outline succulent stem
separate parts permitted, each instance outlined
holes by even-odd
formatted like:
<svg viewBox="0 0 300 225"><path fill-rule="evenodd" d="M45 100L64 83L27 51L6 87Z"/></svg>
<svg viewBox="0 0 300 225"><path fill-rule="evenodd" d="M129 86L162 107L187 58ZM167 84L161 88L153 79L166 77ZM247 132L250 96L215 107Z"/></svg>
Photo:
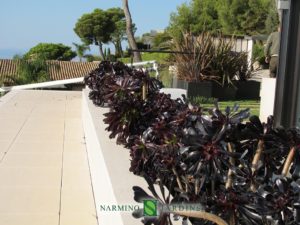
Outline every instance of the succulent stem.
<svg viewBox="0 0 300 225"><path fill-rule="evenodd" d="M259 160L260 160L264 147L263 146L263 140L259 140L257 147L257 149L252 162L252 174L254 174L257 169ZM250 187L253 192L256 191L256 186L254 182L252 182L251 187Z"/></svg>
<svg viewBox="0 0 300 225"><path fill-rule="evenodd" d="M290 150L285 162L284 165L282 172L283 177L284 176L287 176L288 173L292 162L295 154L295 147L292 147Z"/></svg>
<svg viewBox="0 0 300 225"><path fill-rule="evenodd" d="M235 216L233 212L230 216L230 218L229 225L236 225L235 220Z"/></svg>
<svg viewBox="0 0 300 225"><path fill-rule="evenodd" d="M196 218L207 220L216 223L218 225L228 225L228 223L226 222L221 218L220 217L210 213L203 211L173 211L173 213L177 214L177 215Z"/></svg>
<svg viewBox="0 0 300 225"><path fill-rule="evenodd" d="M226 188L227 189L228 189L232 187L233 179L233 172L230 168L228 171L227 181L225 186ZM231 153L233 153L233 149L232 148L231 143L228 143L228 151ZM232 157L230 157L230 165L233 166L234 166L235 162L234 158Z"/></svg>
<svg viewBox="0 0 300 225"><path fill-rule="evenodd" d="M147 92L147 87L145 82L142 87L142 96L143 100L146 100Z"/></svg>
<svg viewBox="0 0 300 225"><path fill-rule="evenodd" d="M195 194L198 195L200 191L200 186L199 188L200 184L200 180L201 179L197 178L195 180Z"/></svg>
<svg viewBox="0 0 300 225"><path fill-rule="evenodd" d="M175 176L176 176L176 180L180 190L183 191L184 191L183 187L178 174L174 166L172 169L172 170Z"/></svg>

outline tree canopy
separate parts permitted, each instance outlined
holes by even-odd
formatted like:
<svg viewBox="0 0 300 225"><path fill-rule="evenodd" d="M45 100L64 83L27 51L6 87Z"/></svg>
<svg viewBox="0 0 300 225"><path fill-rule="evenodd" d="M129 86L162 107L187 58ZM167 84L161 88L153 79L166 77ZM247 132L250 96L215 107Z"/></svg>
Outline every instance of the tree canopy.
<svg viewBox="0 0 300 225"><path fill-rule="evenodd" d="M81 39L87 46L93 44L99 46L100 55L104 60L105 56L102 45L111 42L115 45L115 52L117 56L122 56L122 49L121 42L125 39L126 35L126 22L124 13L121 8L110 8L106 10L99 9L95 9L92 13L82 15L78 20L75 26L74 31Z"/></svg>
<svg viewBox="0 0 300 225"><path fill-rule="evenodd" d="M153 48L168 49L169 49L170 42L172 38L171 37L167 32L162 32L164 33L158 33L154 36L153 41Z"/></svg>
<svg viewBox="0 0 300 225"><path fill-rule="evenodd" d="M182 34L180 33L189 33L197 35L204 31L217 32L221 32L225 34L255 35L258 34L267 34L276 29L278 22L278 17L274 0L214 0L216 1L208 0L192 0L189 4L185 3L178 7L176 12L172 13L170 17L170 23L168 31L176 38Z"/></svg>
<svg viewBox="0 0 300 225"><path fill-rule="evenodd" d="M95 9L92 13L85 14L80 17L75 25L74 31L81 39L86 45L92 45L90 44L98 45L99 47L101 57L104 59L104 55L102 45L109 42L111 39L111 35L114 30L113 22L108 13L107 13L103 10L99 9Z"/></svg>
<svg viewBox="0 0 300 225"><path fill-rule="evenodd" d="M268 13L268 5L272 0L222 0L223 4L219 4L219 8L220 22L222 26L222 30L224 33L231 34L254 35L257 34L265 34L265 25Z"/></svg>
<svg viewBox="0 0 300 225"><path fill-rule="evenodd" d="M177 8L177 12L171 13L170 18L170 24L168 30L171 34L172 36L176 38L181 37L182 33L194 33L192 29L192 24L194 24L195 19L196 15L193 14L191 6L186 3L185 3L178 7Z"/></svg>
<svg viewBox="0 0 300 225"><path fill-rule="evenodd" d="M76 56L75 52L71 50L71 47L63 45L64 44L43 43L39 43L39 44L31 48L24 56L24 58L29 59L38 58L42 58L45 60L51 60L68 61L72 59Z"/></svg>
<svg viewBox="0 0 300 225"><path fill-rule="evenodd" d="M117 57L121 57L123 54L121 43L122 41L126 39L126 22L124 13L122 9L120 8L111 8L106 11L110 18L111 18L113 26L114 26L113 32L111 34L111 42L114 44L115 48L115 54Z"/></svg>

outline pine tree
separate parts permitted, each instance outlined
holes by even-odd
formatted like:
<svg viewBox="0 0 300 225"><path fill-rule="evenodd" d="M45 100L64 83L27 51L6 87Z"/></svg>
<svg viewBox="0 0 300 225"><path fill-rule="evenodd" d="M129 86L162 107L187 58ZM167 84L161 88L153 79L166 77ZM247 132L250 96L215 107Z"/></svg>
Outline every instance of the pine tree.
<svg viewBox="0 0 300 225"><path fill-rule="evenodd" d="M248 35L261 34L265 33L265 22L267 19L268 10L268 6L272 0L225 0L219 2L219 10L220 22L222 26L222 31L227 34L235 34Z"/></svg>
<svg viewBox="0 0 300 225"><path fill-rule="evenodd" d="M268 34L273 32L277 30L279 22L279 18L278 11L276 6L275 1L271 0L269 3L268 8L269 9L266 21L265 22L265 33Z"/></svg>

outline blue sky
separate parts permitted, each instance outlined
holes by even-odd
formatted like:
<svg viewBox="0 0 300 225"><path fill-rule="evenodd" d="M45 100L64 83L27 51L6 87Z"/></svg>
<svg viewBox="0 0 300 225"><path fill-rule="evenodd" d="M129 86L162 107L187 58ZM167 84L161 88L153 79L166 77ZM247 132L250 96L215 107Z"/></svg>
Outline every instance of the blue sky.
<svg viewBox="0 0 300 225"><path fill-rule="evenodd" d="M91 12L96 8L107 9L113 7L122 7L122 0L0 0L1 5L0 10L0 58L10 58L16 54L24 53L32 47L41 42L62 43L71 46L73 42L80 43L80 39L76 35L73 30L75 24L77 20L82 14ZM138 29L136 34L139 35L148 32L152 29L163 29L168 25L170 13L176 11L176 7L181 4L189 0L129 0L130 8L133 20ZM97 48L93 48L93 53Z"/></svg>

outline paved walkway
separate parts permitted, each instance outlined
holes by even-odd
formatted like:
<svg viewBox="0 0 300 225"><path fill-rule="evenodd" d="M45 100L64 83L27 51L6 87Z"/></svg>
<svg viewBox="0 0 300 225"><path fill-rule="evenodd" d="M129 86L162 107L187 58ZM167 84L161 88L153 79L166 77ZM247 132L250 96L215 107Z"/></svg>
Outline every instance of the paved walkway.
<svg viewBox="0 0 300 225"><path fill-rule="evenodd" d="M20 91L5 103L0 103L0 225L97 225L97 219L93 192L91 184L89 167L83 133L81 114L81 92L49 91Z"/></svg>
<svg viewBox="0 0 300 225"><path fill-rule="evenodd" d="M260 82L261 82L262 78L269 78L269 70L263 69L265 70L260 70L254 71L252 72L250 80L254 80Z"/></svg>

